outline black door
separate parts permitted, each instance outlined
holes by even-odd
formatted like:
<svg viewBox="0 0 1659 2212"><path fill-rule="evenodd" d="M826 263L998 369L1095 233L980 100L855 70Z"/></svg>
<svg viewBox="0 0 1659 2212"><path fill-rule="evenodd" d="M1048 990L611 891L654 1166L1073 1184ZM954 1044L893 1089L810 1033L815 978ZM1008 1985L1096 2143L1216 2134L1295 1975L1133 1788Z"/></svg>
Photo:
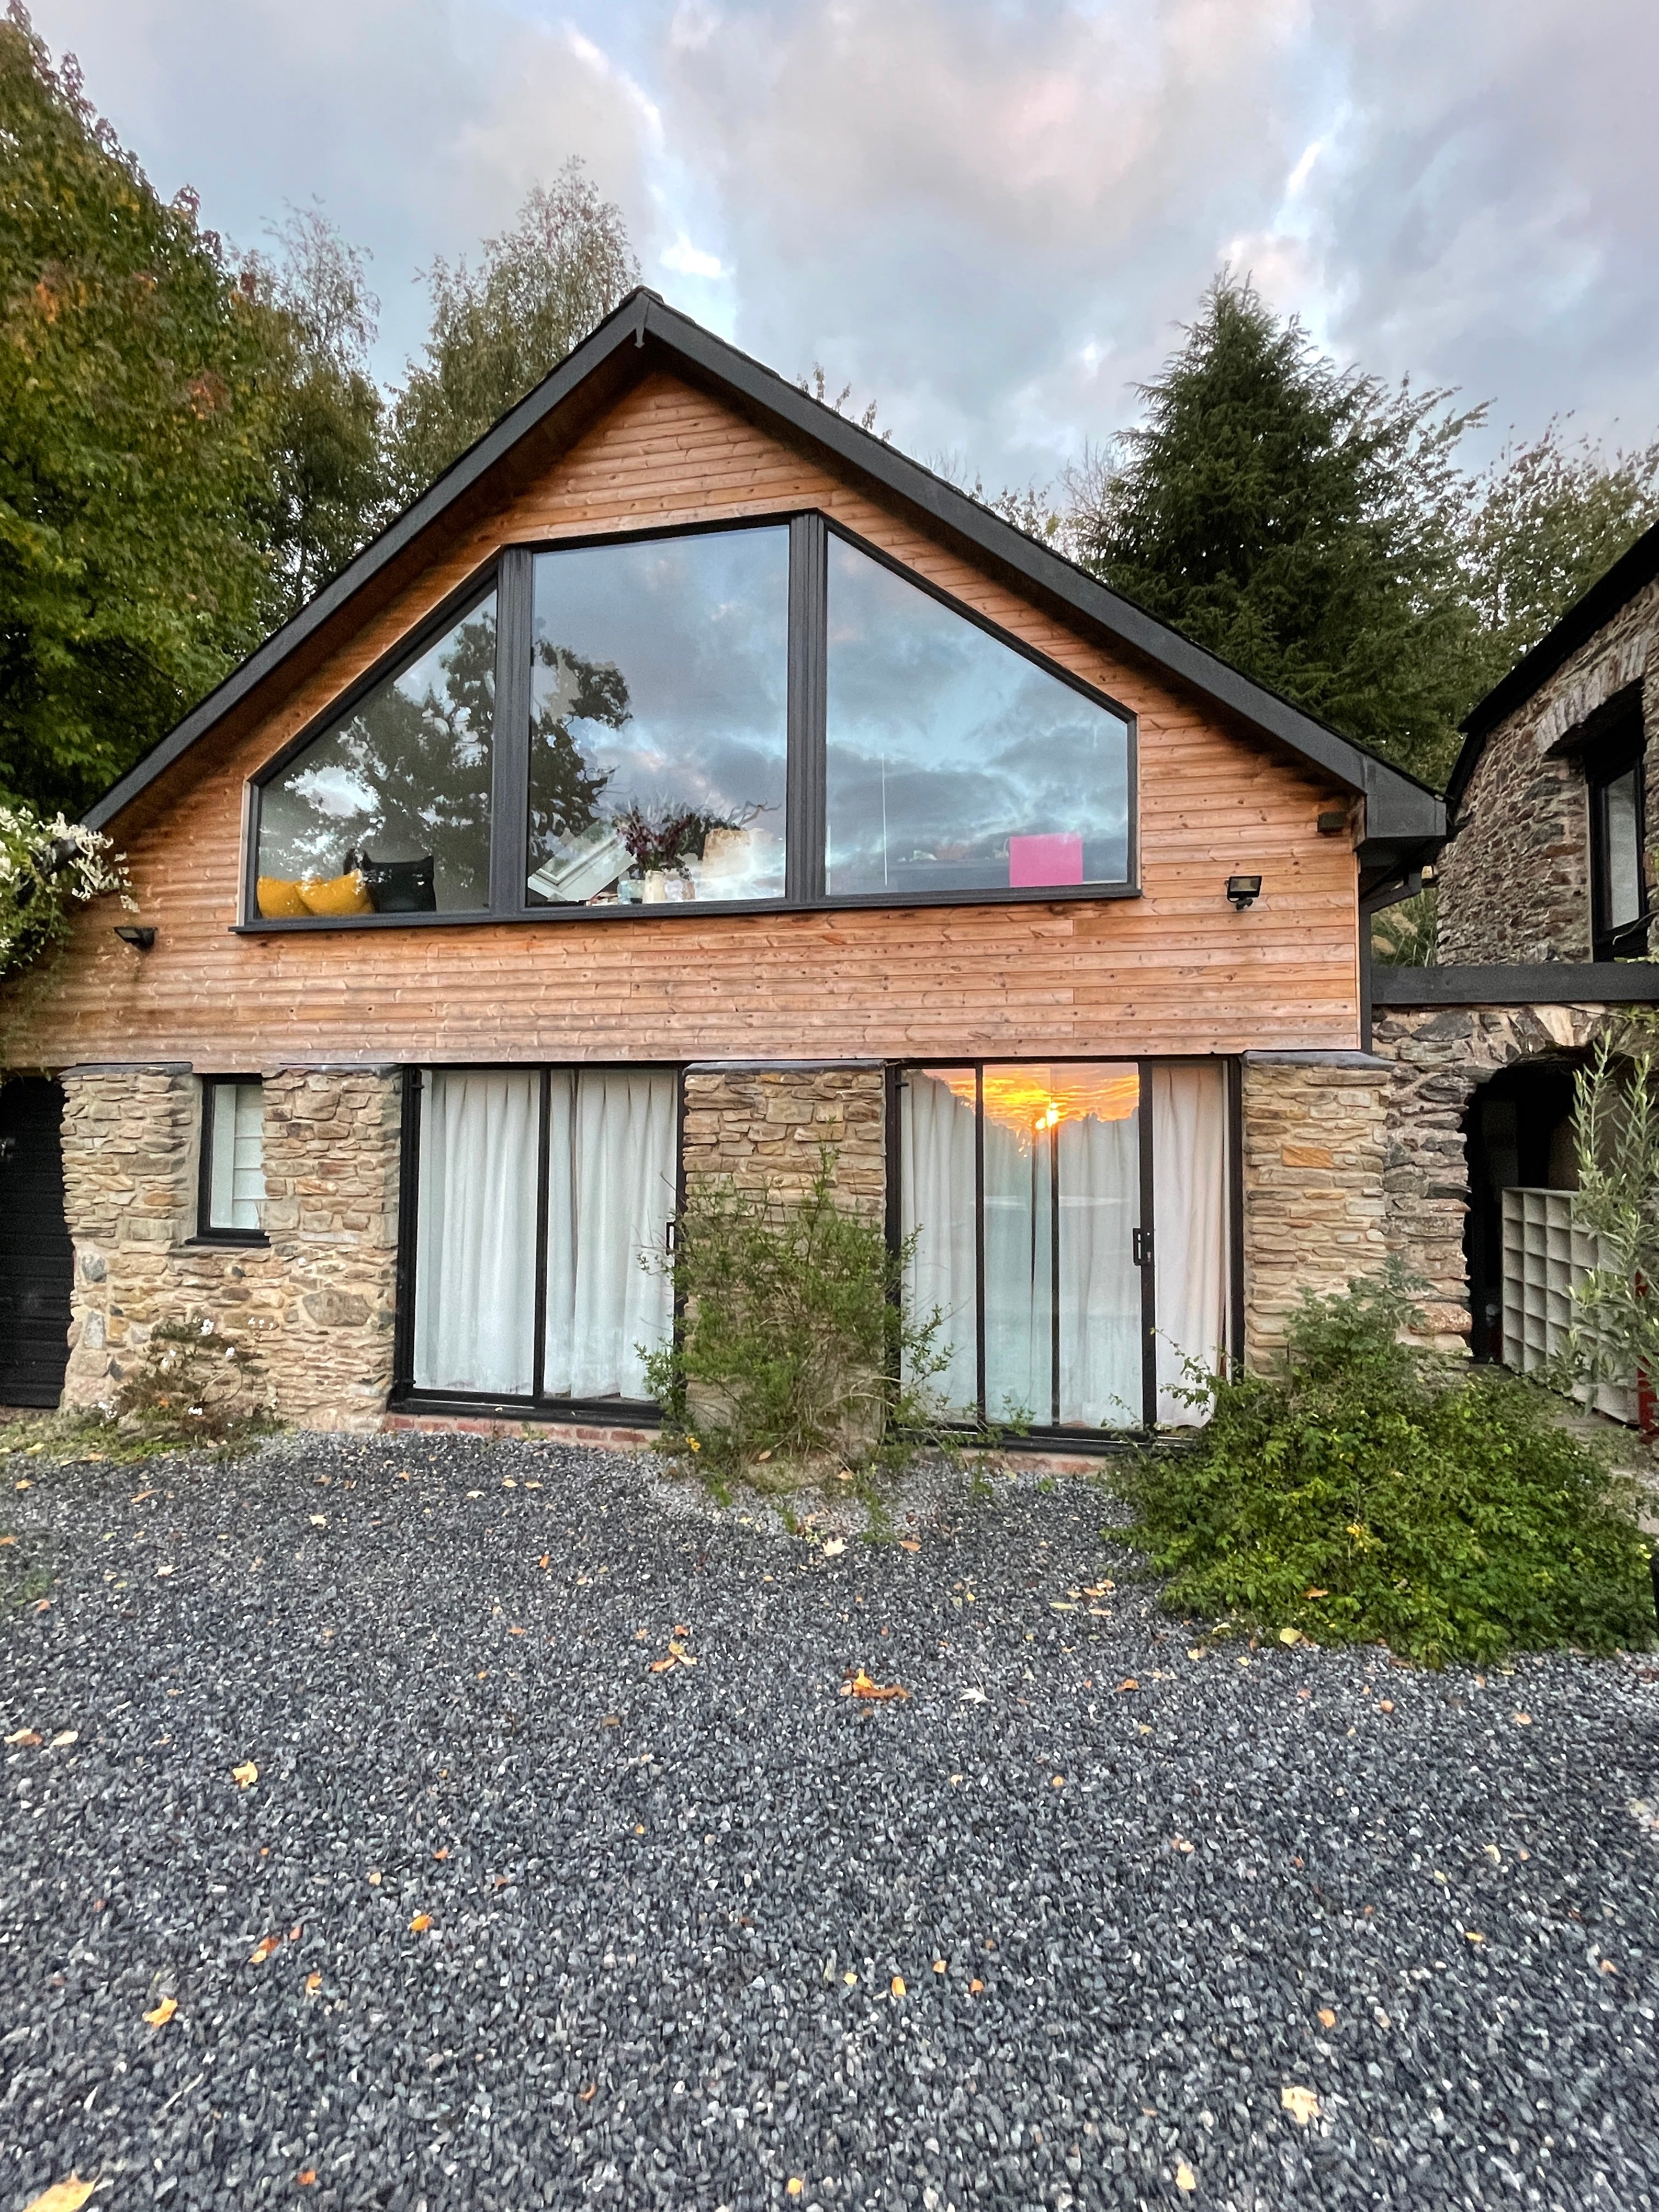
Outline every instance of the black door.
<svg viewBox="0 0 1659 2212"><path fill-rule="evenodd" d="M50 1080L17 1078L0 1082L0 1405L57 1407L67 1364L72 1273L72 1249L65 1218L60 1128L64 1099L59 1085Z"/></svg>

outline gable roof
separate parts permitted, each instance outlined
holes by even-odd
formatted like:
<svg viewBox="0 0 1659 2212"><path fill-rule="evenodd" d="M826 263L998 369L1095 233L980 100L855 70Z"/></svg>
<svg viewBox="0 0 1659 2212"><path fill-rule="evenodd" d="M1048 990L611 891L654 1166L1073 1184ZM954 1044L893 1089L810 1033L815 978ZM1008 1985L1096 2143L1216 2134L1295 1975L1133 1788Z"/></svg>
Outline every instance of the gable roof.
<svg viewBox="0 0 1659 2212"><path fill-rule="evenodd" d="M1526 703L1574 653L1613 618L1637 592L1659 575L1659 523L1650 527L1566 611L1540 641L1472 708L1461 725L1466 740L1447 783L1446 803L1455 808L1480 758L1491 731Z"/></svg>
<svg viewBox="0 0 1659 2212"><path fill-rule="evenodd" d="M1156 666L1245 726L1367 801L1367 833L1361 856L1372 872L1420 862L1444 840L1444 807L1432 791L1240 673L931 471L641 289L634 292L516 406L492 427L356 557L137 762L86 814L88 825L102 830L186 752L294 660L312 665L334 645L362 596L378 605L399 587L440 526L454 527L516 476L545 465L647 371L662 368L709 392L787 442L827 455L972 558L1058 615Z"/></svg>

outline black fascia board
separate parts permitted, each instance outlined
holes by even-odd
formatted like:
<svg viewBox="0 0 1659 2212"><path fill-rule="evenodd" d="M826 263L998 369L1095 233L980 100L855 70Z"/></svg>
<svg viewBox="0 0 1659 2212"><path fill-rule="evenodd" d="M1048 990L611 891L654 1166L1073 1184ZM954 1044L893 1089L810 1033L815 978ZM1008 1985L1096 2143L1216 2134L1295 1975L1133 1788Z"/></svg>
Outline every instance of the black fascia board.
<svg viewBox="0 0 1659 2212"><path fill-rule="evenodd" d="M1373 963L1371 981L1373 1005L1409 1008L1498 1006L1659 1003L1659 963L1620 962L1411 967Z"/></svg>
<svg viewBox="0 0 1659 2212"><path fill-rule="evenodd" d="M102 828L385 568L405 552L532 432L593 379L609 388L642 373L659 348L679 372L805 445L829 453L1073 621L1079 619L1228 710L1234 717L1367 799L1366 842L1434 848L1444 839L1444 807L1430 787L1331 730L1179 634L945 480L641 289L628 298L531 393L462 455L421 497L127 773L86 815L89 827Z"/></svg>
<svg viewBox="0 0 1659 2212"><path fill-rule="evenodd" d="M1447 783L1447 808L1455 808L1484 750L1485 741L1494 727L1522 707L1561 665L1610 622L1638 591L1659 574L1659 523L1650 528L1565 611L1555 624L1469 712L1460 725L1466 738Z"/></svg>

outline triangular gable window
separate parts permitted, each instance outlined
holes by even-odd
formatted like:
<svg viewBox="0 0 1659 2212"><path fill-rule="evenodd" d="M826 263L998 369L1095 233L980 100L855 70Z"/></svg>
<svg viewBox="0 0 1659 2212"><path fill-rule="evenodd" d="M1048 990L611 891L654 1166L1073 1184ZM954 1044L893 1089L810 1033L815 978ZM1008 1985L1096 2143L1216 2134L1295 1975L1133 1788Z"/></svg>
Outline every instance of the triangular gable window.
<svg viewBox="0 0 1659 2212"><path fill-rule="evenodd" d="M831 896L933 894L1120 884L1128 877L1129 726L1104 705L833 532L828 550L827 893Z"/></svg>

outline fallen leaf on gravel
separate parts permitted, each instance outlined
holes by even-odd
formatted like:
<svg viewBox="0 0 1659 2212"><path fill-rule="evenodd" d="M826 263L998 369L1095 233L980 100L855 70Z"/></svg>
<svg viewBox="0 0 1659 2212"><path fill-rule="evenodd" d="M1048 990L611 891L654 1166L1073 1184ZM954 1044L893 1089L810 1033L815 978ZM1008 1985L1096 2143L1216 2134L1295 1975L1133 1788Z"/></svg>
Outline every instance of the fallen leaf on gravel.
<svg viewBox="0 0 1659 2212"><path fill-rule="evenodd" d="M592 2101L597 2091L597 2081L578 2093L580 2100L586 2103Z"/></svg>
<svg viewBox="0 0 1659 2212"><path fill-rule="evenodd" d="M921 1547L918 1539L899 1539L899 1547L911 1553L918 1553Z"/></svg>
<svg viewBox="0 0 1659 2212"><path fill-rule="evenodd" d="M1323 2027L1328 2029L1335 2027L1337 2022L1337 2016L1334 2011L1328 2008L1320 2008L1317 2017Z"/></svg>
<svg viewBox="0 0 1659 2212"><path fill-rule="evenodd" d="M320 1971L313 1971L306 1978L305 1989L307 1995L315 1994L321 1985L322 1977Z"/></svg>
<svg viewBox="0 0 1659 2212"><path fill-rule="evenodd" d="M144 2013L143 2016L146 2023L157 2029L163 2027L173 2017L177 2008L175 1997L165 1994L154 2009Z"/></svg>
<svg viewBox="0 0 1659 2212"><path fill-rule="evenodd" d="M845 1553L846 1547L845 1540L837 1537L828 1540L823 1547L823 1555L828 1559L836 1558Z"/></svg>
<svg viewBox="0 0 1659 2212"><path fill-rule="evenodd" d="M366 1878L371 1886L380 1886L384 1876L379 1869L370 1871Z"/></svg>
<svg viewBox="0 0 1659 2212"><path fill-rule="evenodd" d="M1291 1626L1286 1626L1279 1632L1279 1641L1287 1645L1295 1645L1303 1640L1300 1632Z"/></svg>
<svg viewBox="0 0 1659 2212"><path fill-rule="evenodd" d="M1200 1661L1206 1655L1204 1649L1200 1648L1189 1649L1187 1655L1190 1661Z"/></svg>
<svg viewBox="0 0 1659 2212"><path fill-rule="evenodd" d="M131 1504L135 1504L152 1499L156 1493L153 1490L146 1490L133 1496L130 1500Z"/></svg>
<svg viewBox="0 0 1659 2212"><path fill-rule="evenodd" d="M66 1729L59 1732L52 1738L47 1747L52 1749L64 1748L73 1745L79 1741L78 1730Z"/></svg>
<svg viewBox="0 0 1659 2212"><path fill-rule="evenodd" d="M933 1971L939 1974L943 1974L947 1971L946 1963L943 1959L936 1959L933 1962Z"/></svg>
<svg viewBox="0 0 1659 2212"><path fill-rule="evenodd" d="M1063 1788L1065 1784L1065 1777L1056 1774L1051 1778L1051 1786L1057 1789Z"/></svg>
<svg viewBox="0 0 1659 2212"><path fill-rule="evenodd" d="M258 1773L258 1766L253 1761L248 1760L231 1769L233 1778L240 1788L246 1789L257 1781Z"/></svg>
<svg viewBox="0 0 1659 2212"><path fill-rule="evenodd" d="M1178 1852L1191 1854L1194 1849L1194 1844L1178 1834L1171 1838L1170 1848Z"/></svg>
<svg viewBox="0 0 1659 2212"><path fill-rule="evenodd" d="M1472 1929L1466 1929L1464 1933L1467 1940L1474 1944L1482 1944L1486 1940L1483 1933Z"/></svg>
<svg viewBox="0 0 1659 2212"><path fill-rule="evenodd" d="M39 1746L43 1740L39 1732L28 1728L23 1728L6 1736L4 1740L6 1746L31 1747Z"/></svg>
<svg viewBox="0 0 1659 2212"><path fill-rule="evenodd" d="M545 1570L549 1568L550 1554L544 1553L539 1559L538 1565L541 1569Z"/></svg>
<svg viewBox="0 0 1659 2212"><path fill-rule="evenodd" d="M1529 1713L1517 1711L1513 1715L1514 1723L1518 1725L1532 1725L1532 1717Z"/></svg>
<svg viewBox="0 0 1659 2212"><path fill-rule="evenodd" d="M902 1998L906 1994L906 1985L902 1976L896 1973L890 1979L890 1991L893 1997Z"/></svg>
<svg viewBox="0 0 1659 2212"><path fill-rule="evenodd" d="M18 1540L15 1534L7 1534L0 1537L0 1547L15 1547Z"/></svg>
<svg viewBox="0 0 1659 2212"><path fill-rule="evenodd" d="M175 1571L173 1564L163 1564L158 1565L155 1571L158 1577L170 1576Z"/></svg>
<svg viewBox="0 0 1659 2212"><path fill-rule="evenodd" d="M26 1492L33 1486L31 1481L27 1480L21 1480L15 1483L15 1489L19 1492Z"/></svg>
<svg viewBox="0 0 1659 2212"><path fill-rule="evenodd" d="M466 1498L471 1500L481 1498L484 1493L481 1490L475 1489L466 1492Z"/></svg>
<svg viewBox="0 0 1659 2212"><path fill-rule="evenodd" d="M977 1978L971 1978L969 1984L969 1990L970 1995L976 1995L981 1992L983 1988L982 1981Z"/></svg>
<svg viewBox="0 0 1659 2212"><path fill-rule="evenodd" d="M433 1854L434 1859L440 1862L446 1861L450 1856L449 1847L442 1847L435 1850Z"/></svg>
<svg viewBox="0 0 1659 2212"><path fill-rule="evenodd" d="M855 1971L849 1970L843 1974L842 1979L845 1984L849 1987L856 1986L858 1980L858 1976Z"/></svg>
<svg viewBox="0 0 1659 2212"><path fill-rule="evenodd" d="M1128 1677L1121 1680L1117 1686L1118 1692L1138 1691L1139 1686L1137 1678Z"/></svg>
<svg viewBox="0 0 1659 2212"><path fill-rule="evenodd" d="M1066 1601L1049 1601L1050 1609L1068 1611L1077 1609L1075 1606Z"/></svg>
<svg viewBox="0 0 1659 2212"><path fill-rule="evenodd" d="M315 2169L308 2167L301 2170L296 2176L296 2184L302 2187L313 2185L318 2179Z"/></svg>
<svg viewBox="0 0 1659 2212"><path fill-rule="evenodd" d="M1395 1709L1392 1700L1384 1699L1379 1701L1379 1711L1384 1713L1390 1713Z"/></svg>
<svg viewBox="0 0 1659 2212"><path fill-rule="evenodd" d="M1176 2173L1176 2186L1184 2193L1191 2193L1197 2189L1197 2179L1194 2170L1185 2160L1177 2160Z"/></svg>
<svg viewBox="0 0 1659 2212"><path fill-rule="evenodd" d="M326 1516L319 1514L314 1514L308 1516L309 1525L318 1528L326 1528L327 1524Z"/></svg>
<svg viewBox="0 0 1659 2212"><path fill-rule="evenodd" d="M1605 1974L1613 1974L1617 1972L1615 1963L1609 1960L1604 1959L1600 1961L1600 1971Z"/></svg>
<svg viewBox="0 0 1659 2212"><path fill-rule="evenodd" d="M1115 1583L1107 1581L1097 1586L1085 1586L1079 1594L1083 1595L1096 1598L1109 1594L1115 1589Z"/></svg>
<svg viewBox="0 0 1659 2212"><path fill-rule="evenodd" d="M1297 2085L1286 2085L1281 2087L1281 2107L1289 2112L1298 2125L1305 2127L1320 2113L1320 2106L1316 2094L1309 2087Z"/></svg>
<svg viewBox="0 0 1659 2212"><path fill-rule="evenodd" d="M602 1724L606 1727L616 1727L620 1725L620 1716L612 1714L603 1717Z"/></svg>
<svg viewBox="0 0 1659 2212"><path fill-rule="evenodd" d="M987 1692L981 1687L975 1686L964 1688L960 1693L962 1701L977 1705L983 1705L987 1700Z"/></svg>
<svg viewBox="0 0 1659 2212"><path fill-rule="evenodd" d="M32 2200L24 2212L79 2212L93 2195L96 2183L82 2181L73 2171L68 2179L54 2184Z"/></svg>
<svg viewBox="0 0 1659 2212"><path fill-rule="evenodd" d="M264 1964L280 1945L283 1939L278 1936L269 1936L260 1941L250 1955L248 1964Z"/></svg>
<svg viewBox="0 0 1659 2212"><path fill-rule="evenodd" d="M799 2177L791 2177L786 2184L786 2194L791 2197L798 2197L802 2195L804 2188L804 2179Z"/></svg>
<svg viewBox="0 0 1659 2212"><path fill-rule="evenodd" d="M422 1911L413 1916L410 1923L410 1931L415 1933L422 1933L430 1929L433 1924L433 1918L429 1913Z"/></svg>
<svg viewBox="0 0 1659 2212"><path fill-rule="evenodd" d="M840 1695L870 1701L908 1701L910 1694L908 1690L896 1684L884 1686L877 1684L861 1666L848 1675L842 1686Z"/></svg>
<svg viewBox="0 0 1659 2212"><path fill-rule="evenodd" d="M523 1637L526 1632L522 1626L509 1626L508 1632L512 1636Z"/></svg>
<svg viewBox="0 0 1659 2212"><path fill-rule="evenodd" d="M514 1489L517 1487L515 1479L509 1477L502 1477L501 1481L501 1487L508 1489Z"/></svg>

